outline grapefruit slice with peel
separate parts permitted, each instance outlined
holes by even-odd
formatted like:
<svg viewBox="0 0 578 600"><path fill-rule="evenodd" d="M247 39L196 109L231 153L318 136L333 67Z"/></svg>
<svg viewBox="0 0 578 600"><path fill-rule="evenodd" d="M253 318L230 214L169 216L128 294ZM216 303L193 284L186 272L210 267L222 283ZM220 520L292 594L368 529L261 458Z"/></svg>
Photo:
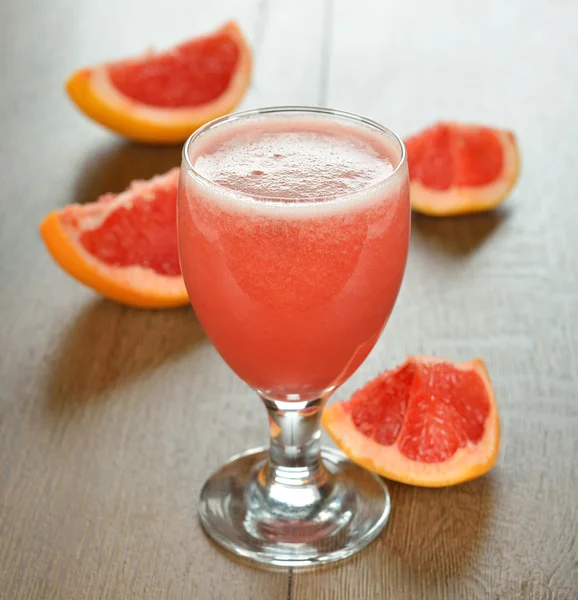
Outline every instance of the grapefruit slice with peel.
<svg viewBox="0 0 578 600"><path fill-rule="evenodd" d="M404 364L393 370L384 372L355 393L348 401L330 405L323 413L322 422L333 439L351 460L380 475L403 483L426 487L440 487L460 483L485 474L494 464L497 458L500 438L499 418L491 383L483 362L479 359L460 364L433 357L410 357Z"/></svg>
<svg viewBox="0 0 578 600"><path fill-rule="evenodd" d="M519 152L515 136L509 131L474 125L454 123L439 123L405 140L409 170L411 207L417 212L432 216L450 216L489 210L499 205L507 197L517 180L519 169Z"/></svg>
<svg viewBox="0 0 578 600"><path fill-rule="evenodd" d="M73 204L49 214L41 224L40 231L47 248L54 259L63 269L78 280L108 298L130 306L146 308L163 308L188 304L188 297L181 274L177 244L176 203L179 169L175 168L164 175L155 177L148 181L134 181L127 190L119 194L105 194L95 202L82 205Z"/></svg>
<svg viewBox="0 0 578 600"><path fill-rule="evenodd" d="M192 39L162 53L150 52L142 56L82 69L74 73L67 82L67 91L78 108L90 118L110 129L132 140L153 143L182 143L195 129L209 121L232 111L244 95L250 82L252 63L251 49L236 22L229 22L211 34Z"/></svg>

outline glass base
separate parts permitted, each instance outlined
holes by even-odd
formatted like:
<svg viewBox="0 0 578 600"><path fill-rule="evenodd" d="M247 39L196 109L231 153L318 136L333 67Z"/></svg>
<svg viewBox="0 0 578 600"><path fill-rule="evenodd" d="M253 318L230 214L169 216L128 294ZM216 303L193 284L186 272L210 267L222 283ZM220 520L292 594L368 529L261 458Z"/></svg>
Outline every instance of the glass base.
<svg viewBox="0 0 578 600"><path fill-rule="evenodd" d="M233 457L204 484L200 501L200 518L205 531L220 545L238 555L266 565L281 567L307 567L341 560L359 551L375 539L387 522L390 512L390 496L382 480L348 460L342 453L331 449L322 449L321 454L325 468L321 477L309 482L300 479L269 482L267 475L267 462L269 451L265 449L254 449Z"/></svg>

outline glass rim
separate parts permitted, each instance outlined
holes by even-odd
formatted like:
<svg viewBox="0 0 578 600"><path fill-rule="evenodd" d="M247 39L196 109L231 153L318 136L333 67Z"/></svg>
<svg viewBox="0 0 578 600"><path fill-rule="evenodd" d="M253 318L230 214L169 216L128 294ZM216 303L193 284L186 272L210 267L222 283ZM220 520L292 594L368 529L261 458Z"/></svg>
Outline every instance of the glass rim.
<svg viewBox="0 0 578 600"><path fill-rule="evenodd" d="M280 203L287 204L286 199L280 196L270 196L255 194L250 194L227 187L208 179L196 170L190 159L189 149L199 137L213 128L228 122L269 114L296 113L331 116L366 126L388 136L397 144L400 151L400 156L398 162L393 171L381 180L353 192L345 192L340 194L328 196L319 196L307 204L323 200L341 201L367 193L386 185L395 179L397 174L407 164L407 154L405 146L401 138L392 130L376 121L354 113L324 107L301 105L278 105L229 113L208 122L194 131L185 142L182 152L182 165L186 166L187 175L194 177L205 186L216 190L222 194L229 195L239 198L263 200L273 204Z"/></svg>

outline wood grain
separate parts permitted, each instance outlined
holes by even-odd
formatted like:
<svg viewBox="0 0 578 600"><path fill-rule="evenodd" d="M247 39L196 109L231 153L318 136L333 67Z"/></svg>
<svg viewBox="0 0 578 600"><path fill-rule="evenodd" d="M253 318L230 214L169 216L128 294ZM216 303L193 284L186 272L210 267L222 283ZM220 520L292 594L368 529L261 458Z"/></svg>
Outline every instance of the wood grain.
<svg viewBox="0 0 578 600"><path fill-rule="evenodd" d="M303 600L418 599L575 600L578 596L578 375L578 235L578 174L575 163L578 122L575 112L578 86L578 5L572 2L453 2L341 0L274 2L266 0L155 3L132 0L83 3L25 1L0 4L0 124L0 166L0 556L0 598L8 600L159 598ZM414 218L412 246L406 279L396 310L374 352L338 394L341 399L379 371L411 353L424 352L464 360L480 354L486 360L495 385L503 421L503 443L498 465L488 476L458 487L428 491L390 483L394 510L387 529L377 542L344 564L311 572L267 572L243 565L218 550L203 536L196 517L197 496L205 477L230 455L266 440L266 422L252 393L223 365L189 308L158 313L130 310L98 298L59 271L44 251L35 229L46 212L73 201L86 202L107 191L120 191L134 177L148 177L180 163L180 149L130 145L80 117L64 97L62 81L76 67L129 54L153 44L162 47L208 29L231 17L237 17L255 47L255 77L243 107L296 103L323 103L376 118L405 135L439 118L477 120L513 128L518 134L523 155L523 177L505 206L494 213L459 219Z"/></svg>

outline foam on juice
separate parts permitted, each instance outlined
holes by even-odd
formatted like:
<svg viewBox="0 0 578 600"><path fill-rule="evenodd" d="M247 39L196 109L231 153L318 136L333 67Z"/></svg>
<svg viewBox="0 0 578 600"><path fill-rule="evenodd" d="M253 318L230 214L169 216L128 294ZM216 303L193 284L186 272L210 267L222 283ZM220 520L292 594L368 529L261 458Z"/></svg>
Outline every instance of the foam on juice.
<svg viewBox="0 0 578 600"><path fill-rule="evenodd" d="M262 122L257 119L241 125L231 125L226 132L226 136L217 129L203 135L195 147L195 154L188 156L196 172L212 184L216 184L211 191L223 200L228 196L235 196L238 210L238 200L268 205L293 204L285 208L288 217L311 213L312 205L327 204L341 203L345 200L371 200L377 198L373 192L391 176L399 159L393 147L371 131L333 123L329 125L322 120L309 120L301 118ZM295 203L302 206L296 211ZM383 197L383 189L377 195Z"/></svg>

